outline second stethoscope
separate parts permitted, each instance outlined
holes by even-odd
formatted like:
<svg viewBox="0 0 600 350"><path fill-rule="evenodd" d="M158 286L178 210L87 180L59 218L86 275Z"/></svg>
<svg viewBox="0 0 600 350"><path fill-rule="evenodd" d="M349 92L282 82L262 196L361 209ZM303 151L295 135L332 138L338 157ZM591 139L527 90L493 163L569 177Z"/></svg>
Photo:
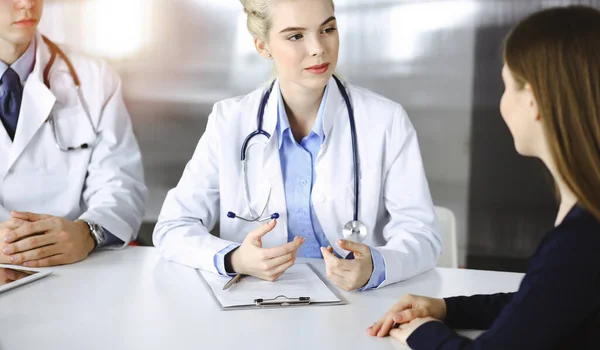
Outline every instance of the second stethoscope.
<svg viewBox="0 0 600 350"><path fill-rule="evenodd" d="M243 142L241 149L241 162L245 202L250 216L250 218L241 217L231 211L227 213L227 217L232 218L237 218L249 222L262 222L279 218L279 213L274 213L267 217L263 217L265 211L268 205L272 190L271 187L267 196L267 200L260 213L256 213L250 206L246 159L250 141L257 136L264 136L268 139L272 136L262 128L265 108L274 86L274 81L270 87L264 92L257 115L257 129L248 135ZM342 82L334 75L333 77L341 93L346 105L348 113L351 132L353 159L354 183L354 191L355 195L353 215L353 219L344 225L342 234L345 239L357 242L362 242L368 234L366 226L358 220L359 186L359 168L357 146L357 140L354 113L348 94Z"/></svg>
<svg viewBox="0 0 600 350"><path fill-rule="evenodd" d="M98 138L98 132L92 121L89 111L84 99L80 88L81 84L78 76L71 62L64 52L54 43L44 36L41 36L48 47L51 54L50 59L44 70L43 75L44 83L50 90L50 81L49 79L50 71L58 55L65 62L68 68L70 75L73 80L77 94L78 102L82 107L93 132L93 140L78 145L70 146L65 145L62 143L61 136L55 121L55 115L52 111L48 120L51 125L52 131L55 141L55 145L60 151L65 152L80 150L90 148L94 146Z"/></svg>

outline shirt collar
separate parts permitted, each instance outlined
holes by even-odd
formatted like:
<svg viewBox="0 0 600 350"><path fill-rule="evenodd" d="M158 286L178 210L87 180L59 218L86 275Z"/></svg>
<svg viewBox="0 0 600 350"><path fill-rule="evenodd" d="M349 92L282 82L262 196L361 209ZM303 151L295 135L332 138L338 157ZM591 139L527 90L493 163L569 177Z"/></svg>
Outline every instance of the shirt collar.
<svg viewBox="0 0 600 350"><path fill-rule="evenodd" d="M289 121L285 108L284 102L281 93L280 89L279 84L276 84L275 88L278 98L278 122L277 127L279 147L281 149L282 144L284 135L286 131L290 128ZM325 89L317 115L317 116L312 129L311 132L317 135L323 144L325 137L323 127L323 121L329 86L329 83Z"/></svg>
<svg viewBox="0 0 600 350"><path fill-rule="evenodd" d="M27 79L33 70L35 65L36 39L35 41L35 37L31 42L28 48L25 53L20 56L18 60L11 65L10 66L19 76L22 85L24 85ZM5 63L0 60L0 79L6 71L10 67Z"/></svg>

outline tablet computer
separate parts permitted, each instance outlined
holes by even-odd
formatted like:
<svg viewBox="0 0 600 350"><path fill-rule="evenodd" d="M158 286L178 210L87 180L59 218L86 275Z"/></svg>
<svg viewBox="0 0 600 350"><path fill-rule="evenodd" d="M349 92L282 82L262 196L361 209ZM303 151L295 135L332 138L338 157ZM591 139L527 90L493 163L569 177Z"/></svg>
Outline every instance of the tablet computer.
<svg viewBox="0 0 600 350"><path fill-rule="evenodd" d="M51 274L53 270L43 269L45 270L24 267L22 266L0 264L0 293L42 278Z"/></svg>

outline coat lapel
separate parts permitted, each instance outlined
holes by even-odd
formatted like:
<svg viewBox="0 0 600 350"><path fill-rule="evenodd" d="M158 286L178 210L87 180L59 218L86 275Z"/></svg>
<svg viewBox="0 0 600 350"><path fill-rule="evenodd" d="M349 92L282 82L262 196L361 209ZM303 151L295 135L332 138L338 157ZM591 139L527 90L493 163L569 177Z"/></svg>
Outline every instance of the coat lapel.
<svg viewBox="0 0 600 350"><path fill-rule="evenodd" d="M269 214L276 211L281 215L275 230L278 234L268 238L272 239L272 245L280 245L287 242L287 210L280 158L278 144L278 137L276 130L278 115L278 105L279 81L277 80L269 97L265 111L263 121L263 129L271 135L265 147L263 159L263 174L267 176L272 190L269 207Z"/></svg>
<svg viewBox="0 0 600 350"><path fill-rule="evenodd" d="M47 119L55 103L56 99L54 95L43 83L43 71L49 59L50 54L39 33L36 39L36 61L34 69L25 83L19 120L8 164L9 169L23 152L34 136Z"/></svg>
<svg viewBox="0 0 600 350"><path fill-rule="evenodd" d="M325 234L337 253L344 256L348 253L339 247L337 243L338 239L342 237L342 228L345 223L352 219L352 205L348 201L348 186L353 180L353 164L351 138L348 115L345 102L335 81L332 77L329 82L328 94L323 119L323 128L325 139L315 165L316 179L312 192L312 199L319 222Z"/></svg>

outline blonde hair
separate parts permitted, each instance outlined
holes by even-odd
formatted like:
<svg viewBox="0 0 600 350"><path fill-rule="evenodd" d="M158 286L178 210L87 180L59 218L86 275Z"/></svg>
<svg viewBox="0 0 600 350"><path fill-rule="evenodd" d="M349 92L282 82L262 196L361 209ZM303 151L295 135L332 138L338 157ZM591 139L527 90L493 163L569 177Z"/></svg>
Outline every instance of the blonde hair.
<svg viewBox="0 0 600 350"><path fill-rule="evenodd" d="M270 12L272 5L276 2L282 0L240 0L244 8L244 11L247 15L247 26L248 30L252 36L266 42L272 25L270 17ZM333 9L335 9L334 2L333 0L329 0Z"/></svg>

